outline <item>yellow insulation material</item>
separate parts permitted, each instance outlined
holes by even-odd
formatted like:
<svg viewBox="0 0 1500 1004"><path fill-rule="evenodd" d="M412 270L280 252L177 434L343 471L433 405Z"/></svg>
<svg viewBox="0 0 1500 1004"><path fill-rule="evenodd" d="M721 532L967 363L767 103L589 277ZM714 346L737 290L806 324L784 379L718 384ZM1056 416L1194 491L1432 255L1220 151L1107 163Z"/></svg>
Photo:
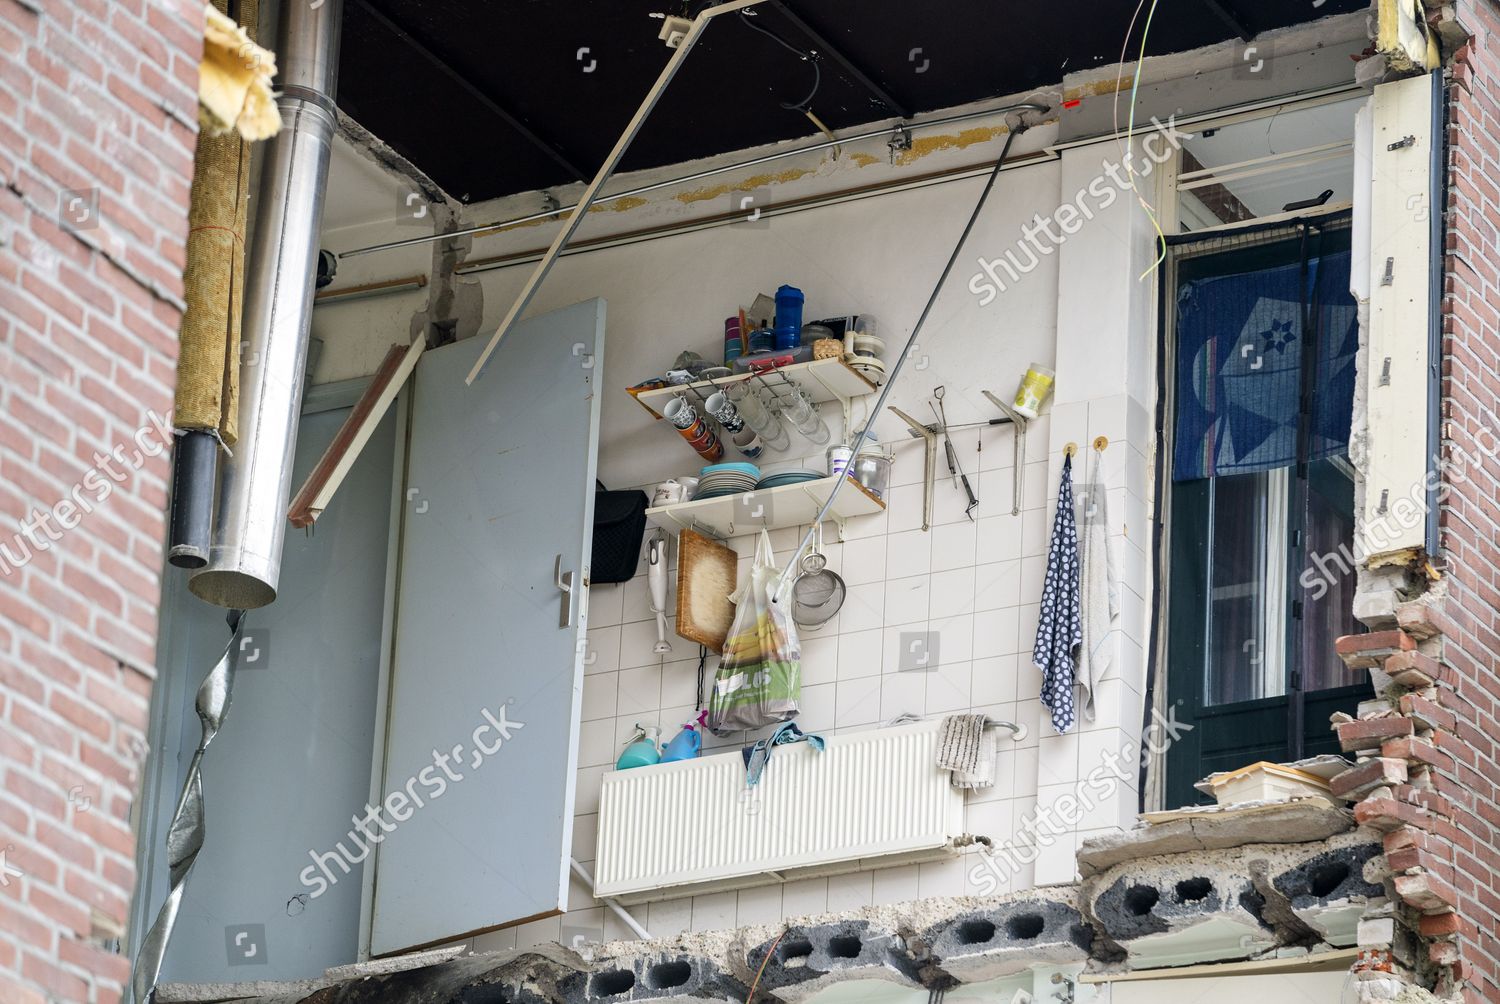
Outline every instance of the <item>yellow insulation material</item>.
<svg viewBox="0 0 1500 1004"><path fill-rule="evenodd" d="M215 4L206 7L205 47L200 67L199 95L200 101L200 123L205 131L216 134L234 131L249 141L267 138L279 131L282 123L271 91L271 81L276 71L274 54L256 44L252 37L255 15L244 12L253 5L253 0L240 3L240 16L247 26L242 27L224 13L228 9L225 0L216 0Z"/></svg>
<svg viewBox="0 0 1500 1004"><path fill-rule="evenodd" d="M238 364L250 166L250 146L238 130L215 133L204 130L197 139L184 277L186 309L181 326L175 422L179 428L216 431L230 447L237 439ZM256 0L241 0L239 12L250 33L229 21L237 38L248 44L257 24ZM228 21L220 11L213 10L214 17Z"/></svg>

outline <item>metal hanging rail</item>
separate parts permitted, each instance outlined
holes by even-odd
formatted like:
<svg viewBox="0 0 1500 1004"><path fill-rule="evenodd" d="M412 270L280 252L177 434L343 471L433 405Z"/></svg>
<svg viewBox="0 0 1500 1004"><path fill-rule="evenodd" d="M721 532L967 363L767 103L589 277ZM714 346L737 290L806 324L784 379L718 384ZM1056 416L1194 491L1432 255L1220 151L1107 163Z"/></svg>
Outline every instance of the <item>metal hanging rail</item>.
<svg viewBox="0 0 1500 1004"><path fill-rule="evenodd" d="M832 140L826 140L793 149L778 151L724 166L706 169L678 177L598 197L594 201L603 202L640 195L800 155L882 136L893 136L912 130L932 128L1024 110L1046 112L1050 106L1029 102L1015 104L945 116L919 122L898 121L893 124ZM578 208L578 202L503 221L434 234L418 236L366 246L337 253L340 259L467 236L485 234L570 213Z"/></svg>

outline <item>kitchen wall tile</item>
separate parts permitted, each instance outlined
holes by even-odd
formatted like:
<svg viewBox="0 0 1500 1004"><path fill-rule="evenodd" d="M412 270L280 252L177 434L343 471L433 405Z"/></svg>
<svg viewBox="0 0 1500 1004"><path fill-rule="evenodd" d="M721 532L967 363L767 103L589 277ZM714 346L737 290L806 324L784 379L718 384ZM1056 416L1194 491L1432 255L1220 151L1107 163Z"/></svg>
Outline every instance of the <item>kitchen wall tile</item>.
<svg viewBox="0 0 1500 1004"><path fill-rule="evenodd" d="M561 943L575 950L582 948L584 944L603 942L605 935L604 914L605 908L596 906L588 909L570 910L561 917Z"/></svg>
<svg viewBox="0 0 1500 1004"><path fill-rule="evenodd" d="M931 617L928 623L928 631L937 650L939 665L966 663L972 659L975 614L963 614L946 617Z"/></svg>
<svg viewBox="0 0 1500 1004"><path fill-rule="evenodd" d="M605 627L621 623L621 617L623 597L623 583L607 583L590 586L588 592L588 622L591 629Z"/></svg>
<svg viewBox="0 0 1500 1004"><path fill-rule="evenodd" d="M579 729L578 765L582 767L603 765L613 763L615 759L614 724L611 719L582 722Z"/></svg>
<svg viewBox="0 0 1500 1004"><path fill-rule="evenodd" d="M927 575L931 570L931 536L918 529L890 535L887 539L887 579L895 579L918 575Z"/></svg>
<svg viewBox="0 0 1500 1004"><path fill-rule="evenodd" d="M888 905L915 900L918 896L918 865L905 865L897 867L879 869L872 872L873 899L877 904Z"/></svg>
<svg viewBox="0 0 1500 1004"><path fill-rule="evenodd" d="M835 725L838 728L869 724L879 721L881 705L880 692L880 676L841 681L836 685Z"/></svg>
<svg viewBox="0 0 1500 1004"><path fill-rule="evenodd" d="M963 896L966 891L965 875L966 864L964 858L918 863L918 898L946 897Z"/></svg>
<svg viewBox="0 0 1500 1004"><path fill-rule="evenodd" d="M840 634L837 658L837 677L839 681L878 675L882 672L883 630L877 629Z"/></svg>
<svg viewBox="0 0 1500 1004"><path fill-rule="evenodd" d="M976 706L1011 703L1017 699L1017 655L984 658L973 660L971 680L973 702Z"/></svg>
<svg viewBox="0 0 1500 1004"><path fill-rule="evenodd" d="M516 948L517 930L514 926L477 935L472 940L471 951L475 954L480 954L505 951L511 951Z"/></svg>
<svg viewBox="0 0 1500 1004"><path fill-rule="evenodd" d="M696 895L692 900L692 918L691 929L696 932L733 929L736 925L736 920L738 905L738 893L733 891Z"/></svg>
<svg viewBox="0 0 1500 1004"><path fill-rule="evenodd" d="M619 673L619 690L617 715L626 716L657 711L661 706L661 668L657 664L624 670Z"/></svg>
<svg viewBox="0 0 1500 1004"><path fill-rule="evenodd" d="M837 635L826 635L821 632L827 629L822 627L816 635L804 627L800 632L802 681L804 687L833 682L838 678L838 663L839 639Z"/></svg>
<svg viewBox="0 0 1500 1004"><path fill-rule="evenodd" d="M849 540L844 543L842 567L839 573L849 586L883 582L886 572L886 540L882 537L857 540Z"/></svg>
<svg viewBox="0 0 1500 1004"><path fill-rule="evenodd" d="M770 925L780 922L784 916L783 909L782 884L775 884L740 890L737 894L737 908L735 925L740 927Z"/></svg>
<svg viewBox="0 0 1500 1004"><path fill-rule="evenodd" d="M881 628L885 626L885 602L886 582L879 581L873 583L849 586L844 604L839 615L839 632L845 634Z"/></svg>
<svg viewBox="0 0 1500 1004"><path fill-rule="evenodd" d="M921 483L893 487L888 491L886 499L888 507L888 532L895 533L920 529L922 520L922 507L925 489Z"/></svg>
<svg viewBox="0 0 1500 1004"><path fill-rule="evenodd" d="M931 571L938 572L974 565L977 542L977 525L966 520L934 527L932 533L931 556Z"/></svg>
<svg viewBox="0 0 1500 1004"><path fill-rule="evenodd" d="M931 576L925 573L902 578L888 579L885 584L884 619L886 626L901 625L924 622L928 619Z"/></svg>
<svg viewBox="0 0 1500 1004"><path fill-rule="evenodd" d="M582 708L581 717L583 721L587 721L614 717L617 705L617 688L618 674L613 672L596 675L586 675L583 684Z"/></svg>
<svg viewBox="0 0 1500 1004"><path fill-rule="evenodd" d="M935 619L970 613L975 609L975 569L970 566L932 573L929 595L930 616Z"/></svg>
<svg viewBox="0 0 1500 1004"><path fill-rule="evenodd" d="M799 714L796 720L803 731L830 732L835 726L837 715L837 685L832 682L813 686L804 685L799 703Z"/></svg>
<svg viewBox="0 0 1500 1004"><path fill-rule="evenodd" d="M585 675L613 672L619 668L619 662L621 638L621 626L593 627L587 631L583 661Z"/></svg>
<svg viewBox="0 0 1500 1004"><path fill-rule="evenodd" d="M873 905L873 874L869 872L858 872L849 874L830 876L827 881L827 910L832 913L850 912Z"/></svg>
<svg viewBox="0 0 1500 1004"><path fill-rule="evenodd" d="M658 639L656 623L654 619L625 623L621 628L621 638L619 658L619 668L623 670L646 666L660 666L664 660L663 655L653 651ZM675 628L676 624L674 616L668 618L666 636L669 643L676 637Z"/></svg>
<svg viewBox="0 0 1500 1004"><path fill-rule="evenodd" d="M972 665L968 662L949 662L946 650L941 663L936 670L923 674L926 678L925 711L926 715L946 715L968 710L971 705L971 683Z"/></svg>
<svg viewBox="0 0 1500 1004"><path fill-rule="evenodd" d="M787 919L819 915L828 912L828 878L809 878L785 883L783 887L783 914Z"/></svg>
<svg viewBox="0 0 1500 1004"><path fill-rule="evenodd" d="M982 564L974 569L974 582L973 609L979 611L1001 609L1018 605L1020 601L1020 560L1012 560Z"/></svg>
<svg viewBox="0 0 1500 1004"><path fill-rule="evenodd" d="M1009 560L1020 556L1024 513L1020 516L1013 516L1008 514L979 519L976 535L976 563L983 564Z"/></svg>
<svg viewBox="0 0 1500 1004"><path fill-rule="evenodd" d="M1077 731L1061 735L1044 735L1039 738L1038 785L1042 787L1066 783L1071 784L1079 779L1079 737Z"/></svg>
<svg viewBox="0 0 1500 1004"><path fill-rule="evenodd" d="M595 859L596 850L598 819L597 814L574 815L570 857L581 862ZM575 876L574 881L578 881Z"/></svg>
<svg viewBox="0 0 1500 1004"><path fill-rule="evenodd" d="M881 691L879 721L888 721L908 712L919 717L926 715L926 682L929 672L907 672L885 673L881 680Z"/></svg>
<svg viewBox="0 0 1500 1004"><path fill-rule="evenodd" d="M973 658L980 659L1015 654L1018 650L1019 607L982 612L974 615L974 638L972 652Z"/></svg>
<svg viewBox="0 0 1500 1004"><path fill-rule="evenodd" d="M642 919L641 910L645 915L643 924L657 940L671 938L693 929L693 899L687 898L653 902L645 906L626 907L638 920ZM632 933L626 937L635 938Z"/></svg>
<svg viewBox="0 0 1500 1004"><path fill-rule="evenodd" d="M557 942L561 935L561 917L552 917L516 926L516 947L522 949L538 945Z"/></svg>

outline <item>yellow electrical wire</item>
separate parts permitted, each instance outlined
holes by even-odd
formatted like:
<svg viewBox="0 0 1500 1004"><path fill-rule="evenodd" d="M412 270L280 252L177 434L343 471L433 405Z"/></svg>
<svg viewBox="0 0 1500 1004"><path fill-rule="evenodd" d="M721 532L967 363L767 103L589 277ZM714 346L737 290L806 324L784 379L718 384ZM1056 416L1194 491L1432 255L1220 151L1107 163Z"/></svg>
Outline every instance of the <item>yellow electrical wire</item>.
<svg viewBox="0 0 1500 1004"><path fill-rule="evenodd" d="M1165 259L1165 235L1153 207L1142 195L1135 181L1135 173L1132 166L1131 147L1134 134L1135 111L1139 87L1142 75L1147 41L1158 0L1151 0L1143 27L1130 96L1130 102L1122 157L1132 192L1149 219L1158 238L1158 255L1152 263L1138 278L1143 280L1158 268ZM1121 68L1118 74L1114 102L1114 121L1117 137L1119 132L1118 113L1119 85L1123 78L1123 57L1129 42L1129 35L1146 0L1141 0L1127 30L1125 45L1122 49Z"/></svg>

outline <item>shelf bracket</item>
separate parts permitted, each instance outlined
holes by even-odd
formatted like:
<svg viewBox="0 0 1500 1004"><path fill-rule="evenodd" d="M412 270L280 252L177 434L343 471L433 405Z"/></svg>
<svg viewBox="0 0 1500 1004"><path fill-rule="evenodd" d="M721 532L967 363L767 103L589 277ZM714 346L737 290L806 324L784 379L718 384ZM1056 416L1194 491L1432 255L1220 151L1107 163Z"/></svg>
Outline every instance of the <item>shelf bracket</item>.
<svg viewBox="0 0 1500 1004"><path fill-rule="evenodd" d="M1013 444L1013 516L1020 515L1023 496L1025 459L1025 438L1029 421L995 395L987 390L981 390L982 394L1003 413L1007 416L1013 426L1014 433Z"/></svg>
<svg viewBox="0 0 1500 1004"><path fill-rule="evenodd" d="M920 422L894 406L888 406L888 410L906 422L913 435L924 439L924 486L922 531L930 531L935 481L937 433L934 429Z"/></svg>

